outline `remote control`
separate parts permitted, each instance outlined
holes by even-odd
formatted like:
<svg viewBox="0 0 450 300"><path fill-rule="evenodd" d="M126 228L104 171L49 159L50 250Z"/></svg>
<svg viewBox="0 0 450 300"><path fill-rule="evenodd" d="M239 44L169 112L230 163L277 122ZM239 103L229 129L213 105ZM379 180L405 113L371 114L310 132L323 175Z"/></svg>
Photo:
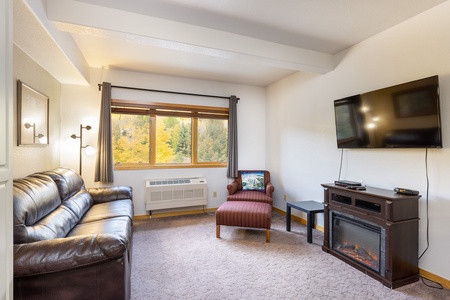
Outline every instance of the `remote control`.
<svg viewBox="0 0 450 300"><path fill-rule="evenodd" d="M349 189L356 190L366 190L366 187L364 186L348 186L345 188Z"/></svg>
<svg viewBox="0 0 450 300"><path fill-rule="evenodd" d="M418 195L419 193L419 191L410 189L396 187L395 189L394 187L394 191L399 194L410 195Z"/></svg>

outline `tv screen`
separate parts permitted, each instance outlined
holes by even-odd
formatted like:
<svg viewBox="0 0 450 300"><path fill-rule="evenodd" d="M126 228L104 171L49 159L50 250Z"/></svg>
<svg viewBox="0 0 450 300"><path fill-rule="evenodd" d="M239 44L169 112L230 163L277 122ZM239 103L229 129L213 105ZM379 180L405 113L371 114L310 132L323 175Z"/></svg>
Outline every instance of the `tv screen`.
<svg viewBox="0 0 450 300"><path fill-rule="evenodd" d="M338 148L442 148L439 96L439 80L437 75L426 78L345 98L334 101L337 142Z"/></svg>

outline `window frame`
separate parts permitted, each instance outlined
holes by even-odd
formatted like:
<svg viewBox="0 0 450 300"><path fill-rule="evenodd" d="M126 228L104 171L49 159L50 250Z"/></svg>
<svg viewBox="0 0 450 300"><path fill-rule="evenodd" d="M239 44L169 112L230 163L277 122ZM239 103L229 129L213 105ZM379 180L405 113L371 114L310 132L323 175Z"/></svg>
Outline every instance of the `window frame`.
<svg viewBox="0 0 450 300"><path fill-rule="evenodd" d="M149 131L150 151L149 163L124 163L114 164L114 170L133 170L156 169L191 168L220 168L227 167L228 162L223 163L217 162L198 162L197 153L198 155L198 119L213 119L228 120L229 111L229 107L219 107L179 104L150 102L146 103L124 100L111 99L111 114L150 115ZM171 163L166 164L156 163L156 135L156 116L171 117L176 117L191 118L191 163L185 163L181 164Z"/></svg>

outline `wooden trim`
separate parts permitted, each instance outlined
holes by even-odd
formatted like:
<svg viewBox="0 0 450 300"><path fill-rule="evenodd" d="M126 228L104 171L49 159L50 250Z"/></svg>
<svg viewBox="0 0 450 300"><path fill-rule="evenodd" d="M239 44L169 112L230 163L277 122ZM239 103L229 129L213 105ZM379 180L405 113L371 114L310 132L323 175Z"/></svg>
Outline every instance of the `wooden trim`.
<svg viewBox="0 0 450 300"><path fill-rule="evenodd" d="M440 284L444 287L448 289L450 289L450 280L444 278L429 272L425 270L419 268L419 272L420 276L421 276L432 281L436 282Z"/></svg>
<svg viewBox="0 0 450 300"><path fill-rule="evenodd" d="M186 210L182 211L164 212L152 211L154 212L150 215L152 216L146 215L136 215L132 218L135 220L144 220L156 218L161 218L179 216L196 214L211 213L215 212L218 208L204 208L206 209Z"/></svg>
<svg viewBox="0 0 450 300"><path fill-rule="evenodd" d="M191 147L192 151L191 156L191 160L194 165L197 165L198 161L197 157L198 153L198 118L193 118L191 124Z"/></svg>
<svg viewBox="0 0 450 300"><path fill-rule="evenodd" d="M229 107L204 106L167 103L160 103L140 102L124 100L119 100L113 99L111 105L112 111L113 113L136 114L151 114L163 116L192 117L219 119L228 119L229 111Z"/></svg>
<svg viewBox="0 0 450 300"><path fill-rule="evenodd" d="M150 219L150 216L148 215L135 215L134 217L133 215L133 220L136 221L146 220Z"/></svg>
<svg viewBox="0 0 450 300"><path fill-rule="evenodd" d="M156 131L157 133L156 126L156 118L154 115L150 117L150 125L149 123L150 129L150 152L149 150L150 155L150 159L149 161L151 166L154 166L156 162ZM128 170L133 169L139 169L134 166L137 164L125 164L131 166L133 166L133 168L127 168ZM114 166L114 170L120 170L120 166ZM146 167L145 169L149 169L150 168ZM148 166L150 164L144 164Z"/></svg>

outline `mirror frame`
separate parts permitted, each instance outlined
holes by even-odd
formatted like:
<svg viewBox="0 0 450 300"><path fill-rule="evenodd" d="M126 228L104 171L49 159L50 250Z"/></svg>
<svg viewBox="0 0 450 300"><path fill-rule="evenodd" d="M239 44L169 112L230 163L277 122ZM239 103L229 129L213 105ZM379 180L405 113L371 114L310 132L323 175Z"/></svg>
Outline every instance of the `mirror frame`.
<svg viewBox="0 0 450 300"><path fill-rule="evenodd" d="M19 80L17 80L17 146L47 146L49 143L49 98L45 95L37 91Z"/></svg>

